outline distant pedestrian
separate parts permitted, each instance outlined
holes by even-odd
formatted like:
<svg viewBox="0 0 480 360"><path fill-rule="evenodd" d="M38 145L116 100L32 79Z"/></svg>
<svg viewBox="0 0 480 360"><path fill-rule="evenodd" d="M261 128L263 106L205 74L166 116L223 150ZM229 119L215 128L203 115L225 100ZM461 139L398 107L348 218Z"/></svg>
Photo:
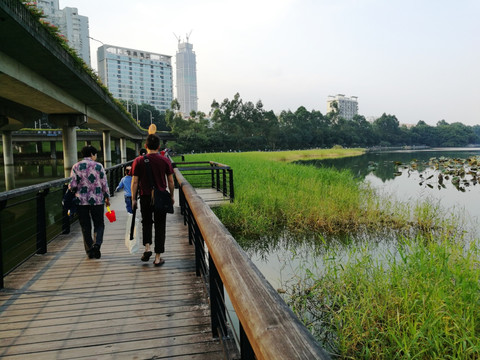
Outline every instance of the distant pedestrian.
<svg viewBox="0 0 480 360"><path fill-rule="evenodd" d="M75 193L79 220L82 232L85 250L89 258L94 258L99 259L101 255L100 249L103 242L104 228L104 204L110 207L109 195L109 191L105 169L101 163L96 162L97 156L97 151L95 147L89 145L82 148L81 153L84 158L73 166L71 172L71 181L68 188ZM92 220L93 222L93 238L92 235Z"/></svg>
<svg viewBox="0 0 480 360"><path fill-rule="evenodd" d="M153 185L158 189L164 191L168 187L171 197L172 203L174 203L174 192L173 169L170 161L158 153L160 145L160 140L158 136L154 134L149 134L146 140L147 155L137 157L132 164L132 206L135 210L137 203L136 196L138 188L140 193L140 207L141 211L143 228L142 233L143 243L145 250L141 260L146 262L150 259L152 252L150 247L152 243L152 226L154 223L155 231L155 255L154 266L161 266L165 260L161 258L161 254L165 252L166 216L166 212L155 210L152 200L152 187L145 163L145 158L148 158L151 169Z"/></svg>
<svg viewBox="0 0 480 360"><path fill-rule="evenodd" d="M131 175L131 166L127 166L125 169L124 174L124 178L123 176L121 180L115 191L117 192L121 190L122 189L124 189L124 197L125 201L126 209L128 213L133 213L132 208L132 204L131 183L132 178Z"/></svg>
<svg viewBox="0 0 480 360"><path fill-rule="evenodd" d="M147 150L144 148L142 148L139 153L139 156L143 156L143 155L147 154Z"/></svg>

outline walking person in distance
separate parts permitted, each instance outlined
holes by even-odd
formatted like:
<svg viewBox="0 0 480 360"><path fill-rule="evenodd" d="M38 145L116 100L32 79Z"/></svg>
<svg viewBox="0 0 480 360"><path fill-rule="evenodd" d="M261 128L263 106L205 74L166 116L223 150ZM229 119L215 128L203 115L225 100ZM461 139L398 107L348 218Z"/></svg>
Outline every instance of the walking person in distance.
<svg viewBox="0 0 480 360"><path fill-rule="evenodd" d="M132 177L131 176L131 166L127 166L125 169L124 174L124 178L123 176L121 180L115 191L117 192L121 190L122 189L124 189L124 198L127 212L132 214L132 206L131 181Z"/></svg>
<svg viewBox="0 0 480 360"><path fill-rule="evenodd" d="M140 193L140 207L142 218L142 234L145 251L141 259L143 262L148 262L152 254L151 248L152 240L152 226L154 223L155 259L153 263L157 267L164 263L164 259L161 258L161 254L165 252L166 216L166 212L155 210L152 200L152 185L161 190L166 190L167 186L171 196L172 204L174 203L174 190L173 169L170 161L158 153L160 145L160 140L158 136L154 134L147 135L146 144L147 154L136 158L132 165L132 185L131 189L132 197L132 208L137 207L137 198L136 200L137 189ZM145 162L145 156L151 168L152 179L150 179Z"/></svg>
<svg viewBox="0 0 480 360"><path fill-rule="evenodd" d="M104 204L110 207L109 195L109 191L105 169L101 163L96 162L97 156L97 151L95 147L89 145L82 148L81 152L84 159L75 164L72 168L71 173L71 181L68 188L75 193L77 206L78 217L82 232L85 250L89 258L94 258L99 259L101 255L100 249L103 242L104 228ZM92 235L92 221L93 223L93 238Z"/></svg>

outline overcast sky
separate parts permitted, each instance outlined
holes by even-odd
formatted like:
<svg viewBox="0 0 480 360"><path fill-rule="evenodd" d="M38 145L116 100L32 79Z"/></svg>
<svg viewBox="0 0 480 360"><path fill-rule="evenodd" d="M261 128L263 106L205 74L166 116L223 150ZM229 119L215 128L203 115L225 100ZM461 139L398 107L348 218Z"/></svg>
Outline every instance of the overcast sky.
<svg viewBox="0 0 480 360"><path fill-rule="evenodd" d="M402 124L416 124L420 119L432 125L443 119L449 123L460 122L469 125L480 124L480 0L176 0L60 0L60 8L77 7L79 14L89 17L90 36L106 44L133 48L172 56L172 65L174 69L178 36L185 40L187 33L197 57L197 73L199 109L208 114L212 100L232 99L237 91L244 101L262 101L266 110L273 110L277 113L283 110L295 110L301 106L326 113L326 102L328 95L343 94L347 96L358 96L359 113L367 117L378 117L385 113L395 115ZM91 39L92 67L96 69L96 50L101 44Z"/></svg>

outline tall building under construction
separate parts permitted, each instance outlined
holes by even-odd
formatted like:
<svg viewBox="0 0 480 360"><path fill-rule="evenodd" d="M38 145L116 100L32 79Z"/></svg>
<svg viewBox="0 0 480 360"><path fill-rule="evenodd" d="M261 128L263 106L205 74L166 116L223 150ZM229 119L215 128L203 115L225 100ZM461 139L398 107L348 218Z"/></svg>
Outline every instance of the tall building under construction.
<svg viewBox="0 0 480 360"><path fill-rule="evenodd" d="M198 111L197 85L196 66L196 56L193 50L193 45L189 41L188 35L185 42L182 42L180 38L178 38L178 50L176 54L176 84L177 100L180 106L180 112L186 117L188 117L192 111Z"/></svg>

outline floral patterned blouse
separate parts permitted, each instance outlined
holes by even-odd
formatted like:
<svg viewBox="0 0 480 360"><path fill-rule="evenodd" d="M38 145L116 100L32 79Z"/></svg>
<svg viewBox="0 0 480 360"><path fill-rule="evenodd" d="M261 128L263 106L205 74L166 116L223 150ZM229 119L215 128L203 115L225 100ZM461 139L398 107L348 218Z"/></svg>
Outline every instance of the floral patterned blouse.
<svg viewBox="0 0 480 360"><path fill-rule="evenodd" d="M85 158L78 162L72 167L71 174L71 181L69 187L76 192L77 202L78 205L100 205L104 204L104 199L109 197L109 190L105 171L103 165L89 158Z"/></svg>

